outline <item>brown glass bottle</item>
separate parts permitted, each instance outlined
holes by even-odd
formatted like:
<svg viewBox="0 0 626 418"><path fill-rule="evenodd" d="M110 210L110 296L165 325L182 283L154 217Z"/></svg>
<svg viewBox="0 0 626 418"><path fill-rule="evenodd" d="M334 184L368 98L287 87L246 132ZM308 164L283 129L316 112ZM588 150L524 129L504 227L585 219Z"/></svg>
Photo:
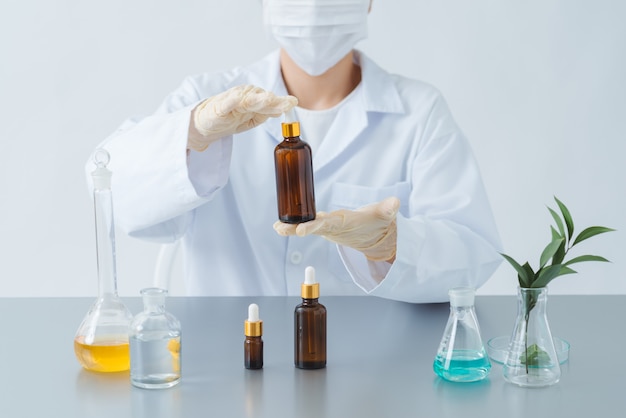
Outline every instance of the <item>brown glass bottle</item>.
<svg viewBox="0 0 626 418"><path fill-rule="evenodd" d="M261 336L246 336L244 343L244 364L246 369L263 369L263 341Z"/></svg>
<svg viewBox="0 0 626 418"><path fill-rule="evenodd" d="M314 271L312 267L307 267L305 282L301 287L302 303L297 306L294 313L294 345L295 349L294 356L294 363L297 368L306 369L314 369L325 368L327 359L326 346L326 318L327 312L325 307L318 302L319 294L319 283L316 283L314 277Z"/></svg>
<svg viewBox="0 0 626 418"><path fill-rule="evenodd" d="M248 319L244 323L244 332L245 336L244 347L244 365L246 369L261 369L263 366L263 358L262 321L258 319L258 306L252 303L249 307L249 312Z"/></svg>
<svg viewBox="0 0 626 418"><path fill-rule="evenodd" d="M286 223L297 224L315 219L316 210L315 205L313 170L312 163L312 154L310 146L300 138L300 127L298 122L282 123L282 133L285 140L277 145L274 152L275 164L277 199L279 220Z"/></svg>

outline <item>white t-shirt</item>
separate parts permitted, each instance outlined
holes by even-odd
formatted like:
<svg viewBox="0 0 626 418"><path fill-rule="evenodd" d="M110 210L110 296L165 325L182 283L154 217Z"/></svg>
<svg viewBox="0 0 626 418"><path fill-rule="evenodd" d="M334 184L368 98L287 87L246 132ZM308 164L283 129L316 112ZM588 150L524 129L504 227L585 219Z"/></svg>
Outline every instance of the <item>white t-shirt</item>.
<svg viewBox="0 0 626 418"><path fill-rule="evenodd" d="M339 111L343 104L350 100L352 96L356 95L361 85L360 83L353 91L340 102L331 108L322 110L311 110L298 107L295 108L296 118L300 123L301 139L308 143L312 150L312 154L314 155L329 131Z"/></svg>

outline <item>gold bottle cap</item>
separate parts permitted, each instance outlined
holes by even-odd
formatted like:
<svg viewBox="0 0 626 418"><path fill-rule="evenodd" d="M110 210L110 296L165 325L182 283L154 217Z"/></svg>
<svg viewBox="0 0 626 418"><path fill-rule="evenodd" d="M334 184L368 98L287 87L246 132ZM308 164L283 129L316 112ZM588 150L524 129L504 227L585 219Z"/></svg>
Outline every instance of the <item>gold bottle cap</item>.
<svg viewBox="0 0 626 418"><path fill-rule="evenodd" d="M254 304L249 304L248 311L248 319L244 323L244 332L245 336L255 337L262 336L263 333L262 320L259 319L259 310L258 305Z"/></svg>
<svg viewBox="0 0 626 418"><path fill-rule="evenodd" d="M302 283L301 288L301 297L304 299L318 299L319 297L319 283L312 284L312 285Z"/></svg>
<svg viewBox="0 0 626 418"><path fill-rule="evenodd" d="M283 137L287 138L292 137L299 137L300 135L300 126L299 122L290 122L286 123L282 123L282 133Z"/></svg>
<svg viewBox="0 0 626 418"><path fill-rule="evenodd" d="M244 332L245 336L254 337L262 336L263 334L263 321L261 320L255 322L251 322L247 320L244 323Z"/></svg>
<svg viewBox="0 0 626 418"><path fill-rule="evenodd" d="M304 299L315 299L319 298L319 283L316 282L315 275L315 269L309 265L305 270L305 280L301 287L301 297Z"/></svg>

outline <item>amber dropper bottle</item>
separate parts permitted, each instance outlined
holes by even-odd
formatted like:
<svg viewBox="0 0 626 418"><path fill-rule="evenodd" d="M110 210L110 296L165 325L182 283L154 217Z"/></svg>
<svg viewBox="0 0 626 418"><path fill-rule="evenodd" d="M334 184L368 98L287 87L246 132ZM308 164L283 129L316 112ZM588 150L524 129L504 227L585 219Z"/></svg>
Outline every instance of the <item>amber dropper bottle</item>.
<svg viewBox="0 0 626 418"><path fill-rule="evenodd" d="M285 140L276 146L274 151L278 213L280 222L295 224L315 219L316 212L314 190L314 183L312 161L312 154L310 146L300 138L300 124L296 121L293 109L285 114L285 121L282 125L282 134Z"/></svg>
<svg viewBox="0 0 626 418"><path fill-rule="evenodd" d="M303 369L317 369L325 367L327 358L326 351L326 322L327 312L325 307L318 302L319 294L319 283L316 282L314 268L310 266L305 269L305 280L301 287L302 303L297 306L294 313L295 333L295 367Z"/></svg>
<svg viewBox="0 0 626 418"><path fill-rule="evenodd" d="M250 304L248 308L248 318L244 323L244 332L245 336L244 347L244 364L246 369L261 369L263 366L263 342L262 338L263 328L263 323L259 318L259 309L257 304Z"/></svg>

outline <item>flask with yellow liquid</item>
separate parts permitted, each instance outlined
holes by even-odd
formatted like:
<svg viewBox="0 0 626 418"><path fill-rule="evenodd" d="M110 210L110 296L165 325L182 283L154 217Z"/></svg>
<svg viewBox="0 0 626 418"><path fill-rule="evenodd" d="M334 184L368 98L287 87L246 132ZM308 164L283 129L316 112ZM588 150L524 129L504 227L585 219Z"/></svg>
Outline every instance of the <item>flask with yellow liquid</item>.
<svg viewBox="0 0 626 418"><path fill-rule="evenodd" d="M76 356L79 362L85 369L98 372L117 372L129 370L130 362L128 330L132 315L118 296L117 289L115 264L115 241L111 184L111 171L106 168L110 160L109 154L104 149L98 149L94 155L94 161L96 168L92 173L95 216L98 283L98 297L85 316L76 333L74 341L74 348Z"/></svg>

